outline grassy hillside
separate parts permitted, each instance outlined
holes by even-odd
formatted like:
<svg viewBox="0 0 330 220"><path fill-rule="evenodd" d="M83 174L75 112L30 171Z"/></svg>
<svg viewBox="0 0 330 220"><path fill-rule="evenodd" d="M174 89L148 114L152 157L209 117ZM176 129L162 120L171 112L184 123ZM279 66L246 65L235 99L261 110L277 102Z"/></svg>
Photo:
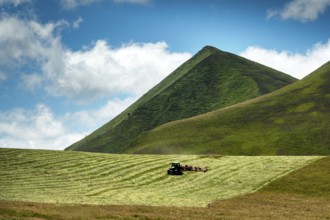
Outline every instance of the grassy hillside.
<svg viewBox="0 0 330 220"><path fill-rule="evenodd" d="M253 192L274 180L294 170L304 166L320 158L315 156L299 157L252 157L240 156L236 157L230 156L225 157L215 156L153 155L140 155L102 154L75 152L28 150L0 149L0 200L23 201L47 203L96 204L139 205L162 206L180 206L203 207L217 199L224 199ZM209 166L210 170L206 173L200 172L187 172L182 176L168 176L166 170L172 160L178 160L184 163L199 166Z"/></svg>
<svg viewBox="0 0 330 220"><path fill-rule="evenodd" d="M316 161L310 165L300 169L294 171L288 175L274 181L270 184L262 189L259 193L283 193L295 195L299 195L315 197L325 197L330 198L330 174L329 170L330 164L330 158L329 156ZM329 210L329 217L330 215L330 208Z"/></svg>
<svg viewBox="0 0 330 220"><path fill-rule="evenodd" d="M194 116L224 107L250 99L272 91L287 85L297 80L285 74L248 60L229 53L224 52L209 46L204 48L188 61L181 66L159 84L153 88L135 103L114 119L97 130L85 138L66 149L69 150L90 151L97 152L110 152L117 153L124 152L135 138L142 133L150 130L165 123Z"/></svg>
<svg viewBox="0 0 330 220"><path fill-rule="evenodd" d="M210 153L240 155L330 155L330 61L302 80L269 94L226 108L184 120L168 123L142 135L131 145L129 153L168 153L197 154Z"/></svg>

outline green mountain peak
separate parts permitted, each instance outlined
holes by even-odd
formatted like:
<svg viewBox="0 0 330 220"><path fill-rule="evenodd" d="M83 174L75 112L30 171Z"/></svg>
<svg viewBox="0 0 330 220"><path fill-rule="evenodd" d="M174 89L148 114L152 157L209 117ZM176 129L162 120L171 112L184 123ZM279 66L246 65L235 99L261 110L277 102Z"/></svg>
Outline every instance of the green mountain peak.
<svg viewBox="0 0 330 220"><path fill-rule="evenodd" d="M297 80L283 73L230 53L224 52L210 46L206 46L190 59L178 68L161 82L144 95L136 102L115 118L85 138L69 147L68 150L92 151L101 152L121 153L127 151L131 144L139 135L167 122L183 119L209 112L260 96L280 88Z"/></svg>
<svg viewBox="0 0 330 220"><path fill-rule="evenodd" d="M222 52L221 51L221 50L215 47L208 45L207 45L203 47L201 51L208 51L212 53Z"/></svg>
<svg viewBox="0 0 330 220"><path fill-rule="evenodd" d="M167 123L141 135L131 144L128 153L164 153L187 154L218 154L241 155L330 155L330 61L302 80L268 94L225 108L187 119Z"/></svg>

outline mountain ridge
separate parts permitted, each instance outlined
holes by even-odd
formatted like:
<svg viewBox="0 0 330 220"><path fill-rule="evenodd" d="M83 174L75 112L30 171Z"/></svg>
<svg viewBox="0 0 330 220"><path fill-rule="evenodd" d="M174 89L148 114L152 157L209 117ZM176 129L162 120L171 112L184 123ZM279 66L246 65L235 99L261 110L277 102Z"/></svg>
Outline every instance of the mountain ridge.
<svg viewBox="0 0 330 220"><path fill-rule="evenodd" d="M303 79L276 91L232 106L190 118L167 123L139 136L130 146L130 153L168 153L201 154L210 153L236 155L330 155L330 149L330 103L330 62L328 62Z"/></svg>
<svg viewBox="0 0 330 220"><path fill-rule="evenodd" d="M133 104L112 120L101 127L85 138L67 148L67 150L80 150L85 151L118 153L123 152L127 149L131 142L135 140L141 133L148 131L162 124L179 119L187 118L241 102L275 90L296 81L296 79L278 71L230 53L219 50L211 46L205 46L204 48L178 68L161 82L151 89Z"/></svg>
<svg viewBox="0 0 330 220"><path fill-rule="evenodd" d="M94 140L93 134L97 136L102 135L108 130L115 128L121 122L127 118L127 116L131 114L130 112L134 111L138 106L149 100L167 87L168 85L165 81L176 81L179 76L184 75L190 68L212 53L215 48L210 46L205 46L202 50L197 53L195 57L199 57L196 59L190 59L182 64L182 65L175 70L172 74L167 77L162 81L152 88L135 102L122 112L111 120L111 121L105 124L95 131L86 137L79 141L69 146L64 150L74 150L81 148L81 143L85 141L89 142ZM187 71L183 71L177 74L176 73L181 69L186 68ZM202 54L202 51L206 51L203 55L199 56L197 55ZM82 149L84 152L84 147ZM103 129L105 132L102 132Z"/></svg>

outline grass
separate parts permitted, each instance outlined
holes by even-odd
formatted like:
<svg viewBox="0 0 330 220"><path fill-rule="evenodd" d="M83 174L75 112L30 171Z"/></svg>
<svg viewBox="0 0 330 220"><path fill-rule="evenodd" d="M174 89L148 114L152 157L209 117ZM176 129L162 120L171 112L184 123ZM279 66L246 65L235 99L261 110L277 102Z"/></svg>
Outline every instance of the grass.
<svg viewBox="0 0 330 220"><path fill-rule="evenodd" d="M103 205L59 204L40 203L0 200L0 219L54 219L58 220L65 219L169 219L243 219L284 219L330 219L330 188L329 183L330 177L330 173L328 169L330 165L330 157L325 157L292 172L272 182L265 187L256 192L228 199L215 201L208 208L204 207L172 207L150 206L114 205ZM306 186L304 190L301 189L302 184Z"/></svg>
<svg viewBox="0 0 330 220"><path fill-rule="evenodd" d="M179 155L118 155L52 151L0 149L0 200L24 201L44 203L51 203L131 205L204 207L216 199L225 199L253 192L276 179L319 158L320 157L232 157L228 156L224 157L191 156ZM167 176L166 171L170 162L178 160L185 164L211 167L207 173L198 172L188 172L181 176Z"/></svg>
<svg viewBox="0 0 330 220"><path fill-rule="evenodd" d="M67 150L73 150L99 152L121 153L128 149L130 145L139 135L165 123L194 116L238 103L270 92L296 81L295 79L285 74L264 66L232 54L224 52L212 47L206 47L176 70L160 83L143 96L135 103L114 119L85 138L69 147Z"/></svg>
<svg viewBox="0 0 330 220"><path fill-rule="evenodd" d="M61 205L26 202L0 201L0 219L28 219L69 220L77 220L86 219L90 220L103 219L180 219L194 219L198 220L203 219L292 219L300 220L321 219L329 219L330 198L314 198L297 195L256 193L226 200L217 203L211 204L210 208L190 207L167 207L145 206L100 205L81 205L59 204Z"/></svg>
<svg viewBox="0 0 330 220"><path fill-rule="evenodd" d="M280 179L274 181L269 185L263 188L260 192L273 193L282 193L294 195L299 195L311 197L316 198L330 198L330 174L329 169L330 161L330 157L326 157L322 159L315 162L311 165L295 171L288 175Z"/></svg>
<svg viewBox="0 0 330 220"><path fill-rule="evenodd" d="M206 154L249 155L330 155L330 62L329 62L302 80L266 95L222 109L187 119L167 123L141 135L131 144L128 153L165 153L188 154Z"/></svg>

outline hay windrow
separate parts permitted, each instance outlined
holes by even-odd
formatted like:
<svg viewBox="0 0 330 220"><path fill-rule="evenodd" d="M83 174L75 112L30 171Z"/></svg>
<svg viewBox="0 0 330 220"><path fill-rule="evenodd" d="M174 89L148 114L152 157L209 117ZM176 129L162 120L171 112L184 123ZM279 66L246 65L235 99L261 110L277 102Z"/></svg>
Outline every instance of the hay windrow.
<svg viewBox="0 0 330 220"><path fill-rule="evenodd" d="M14 200L47 203L110 204L123 205L179 206L203 207L215 200L231 198L240 195L253 192L281 176L306 165L321 157L313 156L241 156L205 157L190 155L122 155L51 151L34 150L0 149L0 200ZM179 161L185 164L211 167L207 173L196 172L187 172L182 176L167 176L166 171L171 161Z"/></svg>

